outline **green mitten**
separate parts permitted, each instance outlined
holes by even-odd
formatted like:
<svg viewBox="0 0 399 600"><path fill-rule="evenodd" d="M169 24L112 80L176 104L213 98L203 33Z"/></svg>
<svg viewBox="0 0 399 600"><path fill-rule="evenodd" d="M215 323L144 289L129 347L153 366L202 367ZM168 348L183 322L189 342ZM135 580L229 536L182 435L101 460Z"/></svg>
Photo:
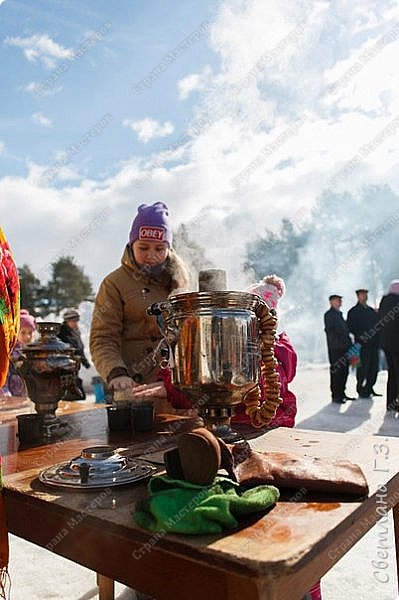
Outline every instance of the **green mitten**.
<svg viewBox="0 0 399 600"><path fill-rule="evenodd" d="M279 499L279 490L273 486L264 485L249 489L245 488L225 477L217 477L211 485L205 486L200 486L181 480L175 480L165 476L157 476L150 479L148 486L149 498L138 505L134 516L137 523L143 527L158 532L171 532L189 534L200 534L217 533L238 527L237 517L266 510Z"/></svg>

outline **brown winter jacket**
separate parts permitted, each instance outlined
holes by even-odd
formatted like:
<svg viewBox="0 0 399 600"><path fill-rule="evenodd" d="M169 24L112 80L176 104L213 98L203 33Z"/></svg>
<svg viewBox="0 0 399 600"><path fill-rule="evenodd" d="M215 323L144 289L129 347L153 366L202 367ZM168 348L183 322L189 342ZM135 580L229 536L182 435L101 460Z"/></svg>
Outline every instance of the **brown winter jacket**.
<svg viewBox="0 0 399 600"><path fill-rule="evenodd" d="M93 362L102 379L109 381L110 372L117 369L114 375L126 374L135 377L136 381L148 383L156 380L159 369L153 354L161 337L154 317L147 315L146 310L152 303L166 299L171 292L181 291L187 284L187 274L184 264L174 251L170 250L165 269L159 280L152 278L136 264L130 245L127 245L121 260L121 266L106 277L101 284L96 298L90 333L90 349Z"/></svg>

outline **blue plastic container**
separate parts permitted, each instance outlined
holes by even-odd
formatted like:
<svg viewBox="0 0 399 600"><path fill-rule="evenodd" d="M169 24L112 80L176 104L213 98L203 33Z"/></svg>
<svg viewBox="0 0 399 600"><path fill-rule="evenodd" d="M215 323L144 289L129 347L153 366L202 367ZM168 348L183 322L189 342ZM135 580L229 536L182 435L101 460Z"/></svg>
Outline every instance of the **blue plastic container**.
<svg viewBox="0 0 399 600"><path fill-rule="evenodd" d="M105 393L104 384L101 378L99 377L93 377L92 382L94 392L95 396L95 403L106 403L106 397Z"/></svg>

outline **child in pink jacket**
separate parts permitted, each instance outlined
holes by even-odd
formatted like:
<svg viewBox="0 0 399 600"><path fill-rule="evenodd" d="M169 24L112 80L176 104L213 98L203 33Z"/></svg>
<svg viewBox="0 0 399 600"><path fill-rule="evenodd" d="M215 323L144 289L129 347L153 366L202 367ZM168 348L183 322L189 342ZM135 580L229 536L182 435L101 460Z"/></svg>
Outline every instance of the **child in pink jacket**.
<svg viewBox="0 0 399 600"><path fill-rule="evenodd" d="M283 332L278 335L274 345L274 350L275 356L278 362L277 370L279 375L280 389L280 396L283 401L278 407L275 416L270 423L269 427L274 428L282 426L289 427L294 427L297 409L296 404L296 396L288 389L288 385L296 375L297 355L286 333ZM285 284L283 279L275 275L268 275L261 281L251 286L248 291L257 295L265 301L269 308L277 310L278 301L285 295ZM232 424L237 423L250 423L250 418L245 413L245 405L242 403L236 407L235 414L231 420ZM265 382L261 379L259 383L261 391L261 399L263 402L265 389Z"/></svg>
<svg viewBox="0 0 399 600"><path fill-rule="evenodd" d="M295 418L297 411L296 398L293 392L288 389L288 385L293 379L296 373L297 359L296 353L286 333L282 331L279 335L274 345L274 350L275 356L278 362L277 370L279 375L280 389L280 396L283 401L278 407L275 415L269 425L270 429L282 426L287 427L295 427ZM235 408L235 414L231 420L232 424L237 423L250 423L250 419L245 412L245 405L242 403ZM261 391L261 402L264 398L265 386L262 378L259 383Z"/></svg>

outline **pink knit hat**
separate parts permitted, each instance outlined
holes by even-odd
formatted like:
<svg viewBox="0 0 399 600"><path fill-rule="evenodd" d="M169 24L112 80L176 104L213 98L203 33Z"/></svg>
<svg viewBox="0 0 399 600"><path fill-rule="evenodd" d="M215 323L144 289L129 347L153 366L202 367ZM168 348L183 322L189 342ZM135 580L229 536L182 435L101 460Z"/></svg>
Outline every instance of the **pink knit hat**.
<svg viewBox="0 0 399 600"><path fill-rule="evenodd" d="M33 331L36 330L36 326L35 317L31 315L27 309L21 309L20 312L20 327L23 328L29 328L33 330Z"/></svg>
<svg viewBox="0 0 399 600"><path fill-rule="evenodd" d="M261 281L255 284L251 285L248 291L257 295L265 301L269 308L276 309L279 300L284 296L286 288L284 280L276 275L272 274L264 277Z"/></svg>

